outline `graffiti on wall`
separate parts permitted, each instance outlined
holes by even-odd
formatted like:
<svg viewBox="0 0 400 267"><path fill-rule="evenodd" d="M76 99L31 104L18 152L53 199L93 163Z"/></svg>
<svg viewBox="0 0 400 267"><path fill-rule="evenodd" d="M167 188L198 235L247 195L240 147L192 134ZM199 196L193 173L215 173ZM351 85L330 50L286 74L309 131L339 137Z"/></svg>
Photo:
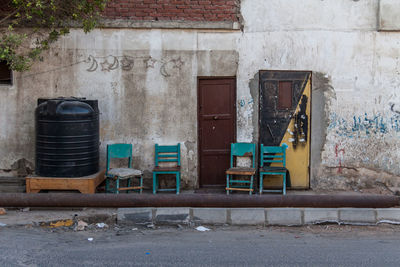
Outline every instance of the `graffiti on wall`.
<svg viewBox="0 0 400 267"><path fill-rule="evenodd" d="M245 100L247 99L242 99L238 101L239 106L243 108L244 107L247 105L245 104L250 105L254 103L254 101L255 100L251 99L247 101Z"/></svg>
<svg viewBox="0 0 400 267"><path fill-rule="evenodd" d="M342 163L344 159L345 152L345 148L339 143L335 145L335 157L338 162L338 168L337 173L340 174L342 173Z"/></svg>
<svg viewBox="0 0 400 267"><path fill-rule="evenodd" d="M372 135L383 135L392 132L400 133L400 114L392 114L388 116L384 116L380 113L373 115L369 115L367 112L362 115L354 115L351 119L347 119L342 117L335 113L330 114L330 123L328 128L334 131L340 136L351 138L360 137L368 137Z"/></svg>
<svg viewBox="0 0 400 267"><path fill-rule="evenodd" d="M94 72L99 70L105 72L109 72L115 70L120 69L124 71L131 71L138 61L145 69L158 67L161 75L165 77L171 77L170 69L181 69L184 63L180 57L169 59L157 59L150 56L146 57L120 56L111 55L99 57L91 55L89 55L87 59L83 62L89 65L87 65L86 71L90 72Z"/></svg>

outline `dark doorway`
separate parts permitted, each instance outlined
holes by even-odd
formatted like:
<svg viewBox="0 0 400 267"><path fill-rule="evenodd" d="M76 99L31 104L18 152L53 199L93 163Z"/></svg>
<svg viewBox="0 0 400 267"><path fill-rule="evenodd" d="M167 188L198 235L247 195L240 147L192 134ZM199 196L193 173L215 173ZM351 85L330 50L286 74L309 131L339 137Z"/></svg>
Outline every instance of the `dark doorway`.
<svg viewBox="0 0 400 267"><path fill-rule="evenodd" d="M0 85L12 85L12 72L9 66L6 61L1 61L0 59Z"/></svg>
<svg viewBox="0 0 400 267"><path fill-rule="evenodd" d="M225 170L229 167L230 161L230 144L236 141L236 78L199 78L198 83L198 123L199 145L199 162L200 166L199 171L199 183L200 187L223 187L226 183Z"/></svg>

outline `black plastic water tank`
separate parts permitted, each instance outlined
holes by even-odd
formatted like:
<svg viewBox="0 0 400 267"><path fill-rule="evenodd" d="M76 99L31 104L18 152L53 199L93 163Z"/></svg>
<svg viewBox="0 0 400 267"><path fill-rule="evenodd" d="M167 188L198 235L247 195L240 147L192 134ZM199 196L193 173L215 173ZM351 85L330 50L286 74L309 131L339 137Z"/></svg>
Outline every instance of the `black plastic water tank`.
<svg viewBox="0 0 400 267"><path fill-rule="evenodd" d="M52 177L80 177L90 175L99 171L99 113L97 100L87 100L84 98L74 98L57 98L51 99L39 98L35 114L36 118L36 174L41 176Z"/></svg>

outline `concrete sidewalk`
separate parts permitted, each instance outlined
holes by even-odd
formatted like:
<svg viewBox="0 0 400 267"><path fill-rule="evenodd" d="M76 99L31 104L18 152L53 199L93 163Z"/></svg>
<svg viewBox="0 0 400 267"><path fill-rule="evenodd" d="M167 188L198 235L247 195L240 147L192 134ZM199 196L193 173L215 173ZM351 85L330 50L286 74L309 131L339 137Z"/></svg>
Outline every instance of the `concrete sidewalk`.
<svg viewBox="0 0 400 267"><path fill-rule="evenodd" d="M82 220L88 223L97 223L104 222L110 224L116 223L123 225L179 225L227 225L294 226L329 223L359 225L378 225L382 223L400 224L400 208L373 209L367 208L247 208L118 208L106 208L60 209L15 209L7 210L6 214L0 216L0 226L41 225L47 223L64 220Z"/></svg>

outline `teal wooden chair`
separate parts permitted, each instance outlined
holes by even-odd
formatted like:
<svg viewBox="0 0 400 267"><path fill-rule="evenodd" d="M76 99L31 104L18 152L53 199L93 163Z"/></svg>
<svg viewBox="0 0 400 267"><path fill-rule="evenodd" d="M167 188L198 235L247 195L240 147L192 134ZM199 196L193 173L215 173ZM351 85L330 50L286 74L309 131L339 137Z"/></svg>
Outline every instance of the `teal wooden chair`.
<svg viewBox="0 0 400 267"><path fill-rule="evenodd" d="M180 190L180 168L181 164L180 151L180 144L178 143L177 145L167 146L161 146L155 143L155 167L153 171L153 194L155 194L159 191L176 191L176 194L179 194ZM176 178L176 188L165 188L163 189L159 188L159 179L158 174L174 174ZM165 165L168 164L168 166Z"/></svg>
<svg viewBox="0 0 400 267"><path fill-rule="evenodd" d="M142 171L138 170L132 168L132 144L112 144L107 146L107 151L106 174L106 193L110 192L118 194L121 191L126 191L127 193L132 190L142 193L143 187L143 182ZM121 159L126 157L128 160L128 168L110 168L112 158L113 159ZM139 186L130 186L134 178L139 178ZM120 180L127 180L127 187L120 187ZM113 189L110 189L110 182L113 181L114 183Z"/></svg>
<svg viewBox="0 0 400 267"><path fill-rule="evenodd" d="M259 193L261 194L264 192L282 192L284 196L286 193L286 181L287 175L286 177L288 171L286 167L286 152L287 146L283 145L284 146L265 146L261 143L260 154L260 164L259 177L260 175L259 184ZM264 190L263 183L265 175L282 175L283 181L281 190ZM273 164L275 166L270 166Z"/></svg>
<svg viewBox="0 0 400 267"><path fill-rule="evenodd" d="M227 184L226 191L228 196L230 191L234 190L243 191L248 191L251 196L253 189L253 181L256 170L255 165L255 153L256 145L252 143L231 143L230 164L230 168L226 172L226 178ZM252 167L240 167L236 166L235 162L237 161L237 157L250 157L252 163ZM233 178L237 175L244 176L250 176L250 180L236 180Z"/></svg>

